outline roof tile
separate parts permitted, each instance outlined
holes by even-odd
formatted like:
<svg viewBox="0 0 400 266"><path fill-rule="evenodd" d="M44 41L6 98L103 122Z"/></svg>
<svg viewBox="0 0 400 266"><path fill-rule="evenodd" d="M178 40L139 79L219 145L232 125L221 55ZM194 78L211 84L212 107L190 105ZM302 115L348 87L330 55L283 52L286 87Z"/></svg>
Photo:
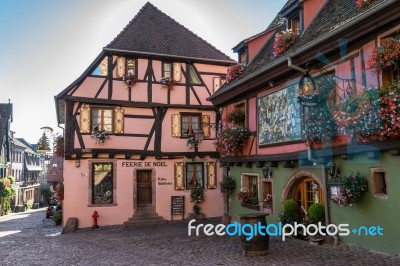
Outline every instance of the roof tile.
<svg viewBox="0 0 400 266"><path fill-rule="evenodd" d="M112 42L104 48L119 50L174 56L234 62L234 60L195 34L158 9L150 3L146 3L138 13Z"/></svg>

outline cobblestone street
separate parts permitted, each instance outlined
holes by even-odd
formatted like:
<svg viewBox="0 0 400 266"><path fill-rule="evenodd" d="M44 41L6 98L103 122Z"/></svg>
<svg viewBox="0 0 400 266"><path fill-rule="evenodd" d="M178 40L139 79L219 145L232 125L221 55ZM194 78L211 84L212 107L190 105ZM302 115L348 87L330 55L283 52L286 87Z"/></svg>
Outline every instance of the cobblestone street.
<svg viewBox="0 0 400 266"><path fill-rule="evenodd" d="M152 228L148 227L137 229L126 229L119 227L94 230L79 230L74 233L60 235L61 227L53 225L51 219L45 219L45 209L39 209L0 217L0 257L1 265L242 265L246 264L267 265L400 265L400 257L380 254L346 245L331 246L327 245L316 246L300 240L292 239L282 242L277 237L270 240L269 255L262 257L247 257L242 255L239 239L235 237L201 236L196 237L187 235L187 223L177 222Z"/></svg>

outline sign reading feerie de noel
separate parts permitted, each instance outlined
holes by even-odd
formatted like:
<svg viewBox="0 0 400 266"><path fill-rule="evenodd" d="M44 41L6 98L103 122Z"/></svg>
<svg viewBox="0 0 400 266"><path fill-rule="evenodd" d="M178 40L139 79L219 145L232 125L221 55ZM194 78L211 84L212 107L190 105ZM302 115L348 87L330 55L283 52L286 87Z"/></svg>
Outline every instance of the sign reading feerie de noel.
<svg viewBox="0 0 400 266"><path fill-rule="evenodd" d="M126 162L122 162L122 167L166 167L169 165L165 164L167 163L162 161L150 162L146 162L140 161L134 162L128 161Z"/></svg>

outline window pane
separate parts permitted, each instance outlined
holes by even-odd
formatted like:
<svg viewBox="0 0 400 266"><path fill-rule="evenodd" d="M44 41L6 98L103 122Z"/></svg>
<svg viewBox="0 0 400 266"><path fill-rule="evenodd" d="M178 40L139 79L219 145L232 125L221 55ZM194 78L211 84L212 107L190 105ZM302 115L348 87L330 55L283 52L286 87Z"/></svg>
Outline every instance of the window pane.
<svg viewBox="0 0 400 266"><path fill-rule="evenodd" d="M189 128L189 116L185 115L183 115L181 116L182 122L181 121L182 131L182 136L186 136L190 135Z"/></svg>
<svg viewBox="0 0 400 266"><path fill-rule="evenodd" d="M164 72L163 74L163 78L169 77L170 78L173 76L171 75L172 69L172 64L168 63L164 63L164 69L163 67Z"/></svg>
<svg viewBox="0 0 400 266"><path fill-rule="evenodd" d="M101 128L101 110L97 109L92 109L92 130L100 130Z"/></svg>
<svg viewBox="0 0 400 266"><path fill-rule="evenodd" d="M186 166L186 189L189 189L194 186L199 186L203 188L204 188L204 174L203 163L187 163Z"/></svg>
<svg viewBox="0 0 400 266"><path fill-rule="evenodd" d="M133 59L127 59L127 73L128 77L130 75L135 75L135 60Z"/></svg>
<svg viewBox="0 0 400 266"><path fill-rule="evenodd" d="M193 66L191 65L187 66L189 67L189 71L190 79L191 84L201 84L201 83L200 79L195 70Z"/></svg>
<svg viewBox="0 0 400 266"><path fill-rule="evenodd" d="M92 166L92 204L107 203L113 203L113 163L94 163Z"/></svg>
<svg viewBox="0 0 400 266"><path fill-rule="evenodd" d="M112 130L112 114L113 114L112 110L108 109L109 110L103 110L103 127L102 129L106 131L111 132Z"/></svg>
<svg viewBox="0 0 400 266"><path fill-rule="evenodd" d="M198 116L193 116L191 117L191 121L192 123L191 122L192 129L200 129L200 117Z"/></svg>

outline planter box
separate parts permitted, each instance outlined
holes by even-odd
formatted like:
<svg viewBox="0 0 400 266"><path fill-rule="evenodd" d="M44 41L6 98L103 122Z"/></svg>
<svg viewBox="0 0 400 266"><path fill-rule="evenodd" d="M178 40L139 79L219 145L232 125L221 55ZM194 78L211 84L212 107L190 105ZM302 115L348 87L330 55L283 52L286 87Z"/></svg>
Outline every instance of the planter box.
<svg viewBox="0 0 400 266"><path fill-rule="evenodd" d="M245 208L256 210L259 210L259 206L258 205L254 205L241 202L241 206Z"/></svg>

